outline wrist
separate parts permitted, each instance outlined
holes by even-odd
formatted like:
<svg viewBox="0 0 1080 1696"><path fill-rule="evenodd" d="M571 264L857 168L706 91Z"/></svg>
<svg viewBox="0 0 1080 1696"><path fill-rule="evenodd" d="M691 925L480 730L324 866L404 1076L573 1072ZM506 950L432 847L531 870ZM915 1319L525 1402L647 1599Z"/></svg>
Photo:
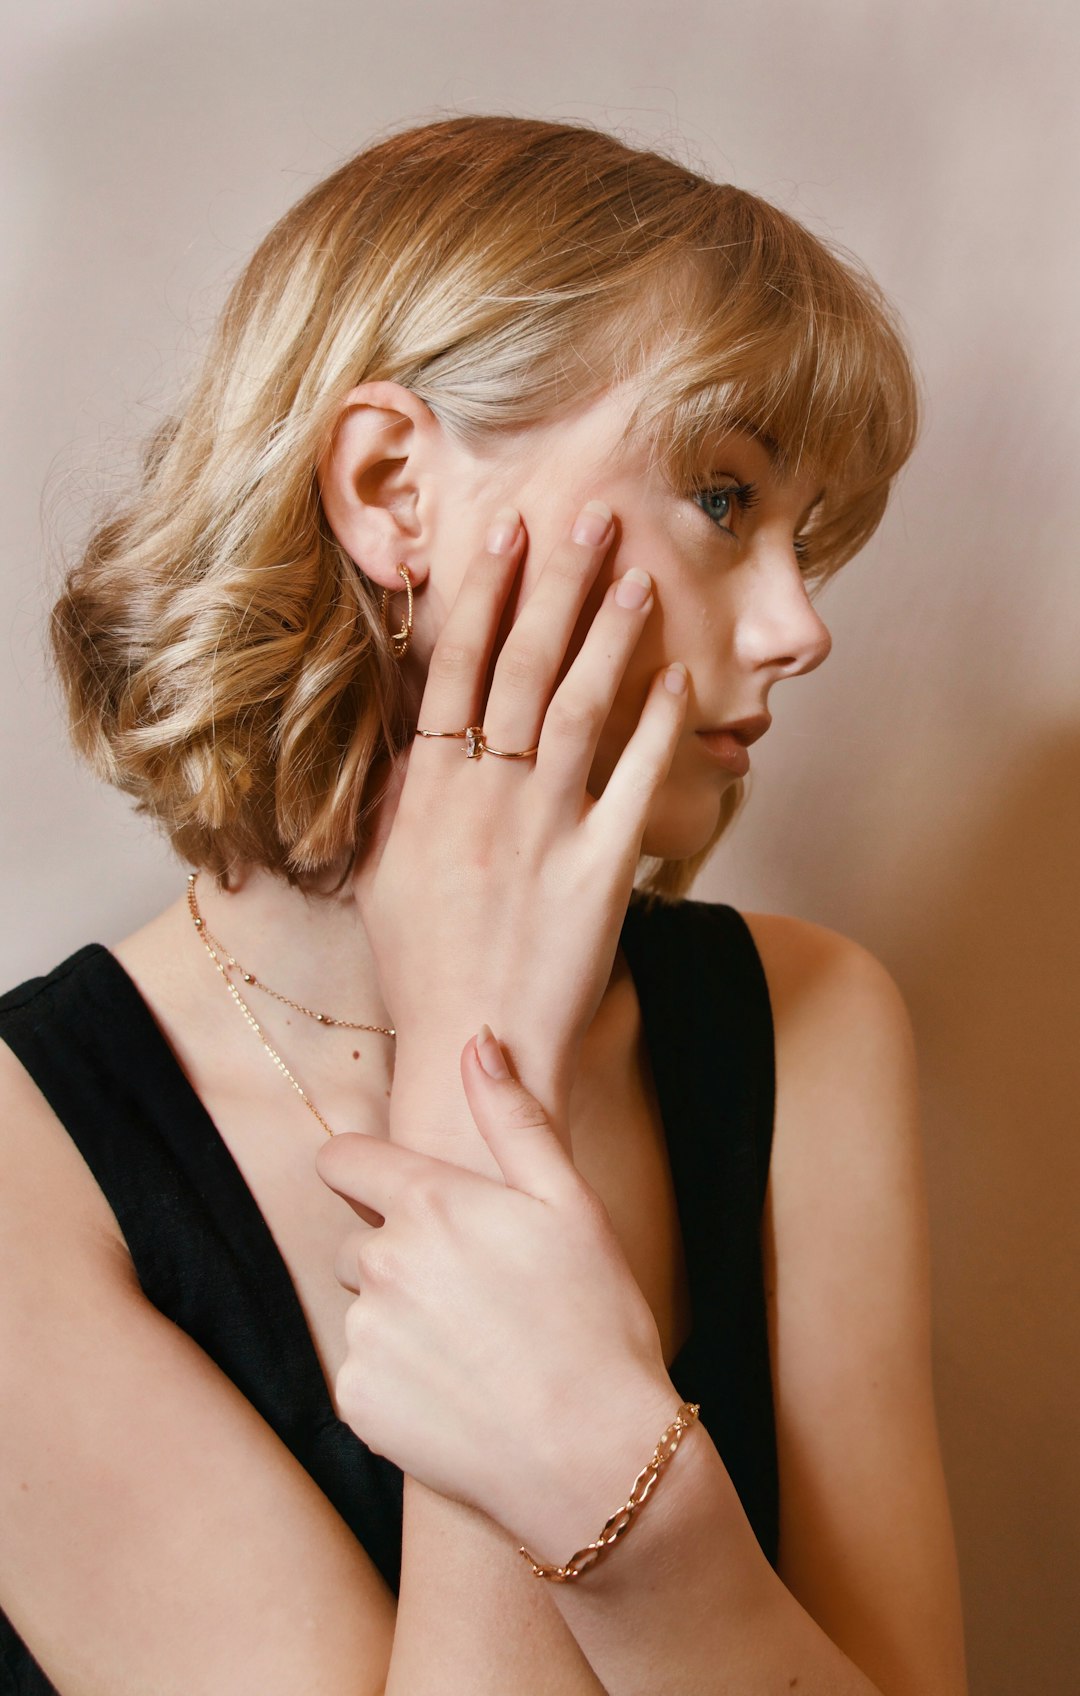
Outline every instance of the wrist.
<svg viewBox="0 0 1080 1696"><path fill-rule="evenodd" d="M428 1039L421 1035L399 1036L396 1045L390 1100L390 1117L392 1129L397 1124L406 1129L406 1114L417 1116L416 1132L437 1131L441 1125L470 1117L461 1080L459 1055L467 1037L462 1037L460 1045L435 1032Z"/></svg>
<svg viewBox="0 0 1080 1696"><path fill-rule="evenodd" d="M462 1051L481 1023L478 1017L475 1027L447 1036L446 1031L414 1032L398 1037L390 1102L390 1140L421 1146L458 1134L481 1139L465 1097L460 1071ZM488 1018L514 1074L537 1099L555 1126L566 1125L576 1056L553 1058L532 1045L505 1034L506 1024Z"/></svg>
<svg viewBox="0 0 1080 1696"><path fill-rule="evenodd" d="M626 1505L640 1473L652 1460L656 1447L682 1404L682 1399L667 1375L637 1379L632 1387L583 1396L582 1405L566 1411L574 1416L548 1423L541 1436L535 1469L528 1488L518 1488L505 1508L504 1527L539 1565L564 1565L576 1551L597 1540L606 1522ZM692 1431L683 1432L679 1445L688 1441ZM668 1464L678 1463L679 1453Z"/></svg>

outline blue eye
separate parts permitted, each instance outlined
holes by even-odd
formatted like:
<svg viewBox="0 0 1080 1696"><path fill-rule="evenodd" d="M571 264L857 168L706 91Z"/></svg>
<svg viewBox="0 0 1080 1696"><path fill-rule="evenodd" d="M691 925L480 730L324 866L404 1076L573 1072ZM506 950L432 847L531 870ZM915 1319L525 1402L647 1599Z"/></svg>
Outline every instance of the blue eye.
<svg viewBox="0 0 1080 1696"><path fill-rule="evenodd" d="M698 503L702 511L721 529L729 529L727 522L735 508L744 512L757 503L758 495L757 486L751 483L743 484L730 484L708 486L694 491L692 498Z"/></svg>

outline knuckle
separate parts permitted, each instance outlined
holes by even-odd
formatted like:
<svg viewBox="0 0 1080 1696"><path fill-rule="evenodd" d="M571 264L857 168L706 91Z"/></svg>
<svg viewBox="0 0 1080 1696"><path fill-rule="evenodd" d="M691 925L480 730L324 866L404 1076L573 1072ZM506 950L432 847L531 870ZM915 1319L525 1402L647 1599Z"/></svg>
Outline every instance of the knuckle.
<svg viewBox="0 0 1080 1696"><path fill-rule="evenodd" d="M399 1254L386 1235L384 1227L375 1229L357 1251L356 1260L363 1282L373 1285L377 1285L395 1282L400 1274L401 1267Z"/></svg>
<svg viewBox="0 0 1080 1696"><path fill-rule="evenodd" d="M533 648L518 642L505 645L495 671L499 682L520 689L533 688L541 681L545 672L544 657Z"/></svg>
<svg viewBox="0 0 1080 1696"><path fill-rule="evenodd" d="M433 650L429 669L442 681L454 682L464 675L470 675L478 666L478 652L474 645L459 638L439 641Z"/></svg>
<svg viewBox="0 0 1080 1696"><path fill-rule="evenodd" d="M602 1197L595 1188L582 1179L576 1190L576 1206L579 1218L597 1239L607 1240L614 1230L610 1212Z"/></svg>
<svg viewBox="0 0 1080 1696"><path fill-rule="evenodd" d="M430 1222L444 1217L447 1210L445 1187L437 1177L428 1175L414 1177L402 1198L409 1213L420 1220Z"/></svg>
<svg viewBox="0 0 1080 1696"><path fill-rule="evenodd" d="M571 736L590 734L599 727L601 714L597 703L581 695L560 691L552 699L544 722L553 726L557 734Z"/></svg>
<svg viewBox="0 0 1080 1696"><path fill-rule="evenodd" d="M584 544L570 542L554 550L545 568L545 573L559 582L579 590L593 577L596 563L595 556L596 550Z"/></svg>
<svg viewBox="0 0 1080 1696"><path fill-rule="evenodd" d="M334 1385L334 1405L339 1417L359 1435L367 1426L367 1408L365 1396L365 1375L358 1362L350 1355L344 1362L336 1374Z"/></svg>
<svg viewBox="0 0 1080 1696"><path fill-rule="evenodd" d="M506 1113L506 1119L509 1126L516 1130L541 1128L547 1125L547 1116L540 1104L533 1098L525 1093L517 1096L508 1106Z"/></svg>

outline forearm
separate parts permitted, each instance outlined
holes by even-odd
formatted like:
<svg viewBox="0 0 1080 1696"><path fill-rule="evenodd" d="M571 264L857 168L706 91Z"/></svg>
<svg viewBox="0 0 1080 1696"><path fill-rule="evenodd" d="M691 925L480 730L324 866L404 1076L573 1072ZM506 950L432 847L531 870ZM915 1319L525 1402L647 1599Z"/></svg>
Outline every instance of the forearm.
<svg viewBox="0 0 1080 1696"><path fill-rule="evenodd" d="M604 1696L603 1690L554 1605L517 1554L514 1539L485 1515L441 1496L407 1477L405 1481L401 1581L391 1661L384 1696L508 1696L509 1692L527 1692L527 1696Z"/></svg>
<svg viewBox="0 0 1080 1696"><path fill-rule="evenodd" d="M534 1580L510 1534L486 1514L434 1492L407 1475L404 1486L402 1567L392 1656L384 1696L504 1696L516 1690L532 1696L604 1696L602 1689L543 1585ZM399 1055L391 1104L391 1139L496 1176L497 1166L469 1112L459 1078L454 1074L449 1088L428 1053L424 1066Z"/></svg>
<svg viewBox="0 0 1080 1696"><path fill-rule="evenodd" d="M881 1696L881 1692L821 1630L778 1578L762 1552L721 1459L700 1421L688 1430L625 1535L578 1579L560 1584L529 1576L550 1591L555 1605L608 1696L727 1696L774 1696L775 1692L797 1690L800 1696ZM542 1563L562 1562L597 1534L605 1516L583 1538L581 1508L574 1509L561 1533L546 1519L546 1544L529 1550Z"/></svg>

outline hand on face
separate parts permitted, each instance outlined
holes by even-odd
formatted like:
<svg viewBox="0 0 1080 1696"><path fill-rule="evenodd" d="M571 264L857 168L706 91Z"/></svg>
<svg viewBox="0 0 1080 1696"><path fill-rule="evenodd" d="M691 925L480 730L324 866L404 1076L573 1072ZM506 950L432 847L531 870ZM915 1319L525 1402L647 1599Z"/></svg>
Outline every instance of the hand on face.
<svg viewBox="0 0 1080 1696"><path fill-rule="evenodd" d="M486 702L483 694L495 638L526 544L520 521L471 562L432 653L419 714L419 729L451 732L482 724L487 744L505 753L536 749L520 761L489 752L467 759L464 739L416 737L398 780L393 817L357 877L357 897L378 967L384 997L398 1032L398 1068L444 1065L483 1020L498 1021L521 1074L556 1116L563 1114L579 1045L607 985L650 811L669 767L686 711L686 676L679 667L664 667L650 682L638 722L598 801L586 789L600 736L624 673L652 609L651 585L626 578L611 583L561 683L568 645L613 540L611 514L586 508L569 538L554 549L499 653Z"/></svg>

